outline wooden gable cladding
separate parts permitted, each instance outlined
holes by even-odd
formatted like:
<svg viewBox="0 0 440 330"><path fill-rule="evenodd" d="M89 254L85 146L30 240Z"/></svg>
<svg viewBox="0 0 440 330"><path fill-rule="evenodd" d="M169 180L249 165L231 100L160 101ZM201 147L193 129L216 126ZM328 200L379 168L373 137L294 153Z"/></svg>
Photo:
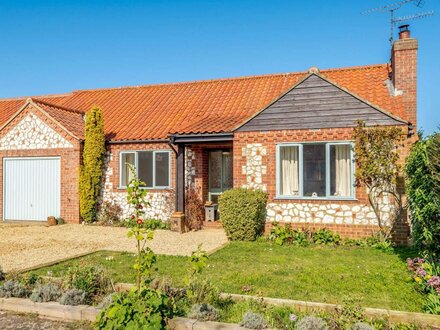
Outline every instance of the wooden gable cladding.
<svg viewBox="0 0 440 330"><path fill-rule="evenodd" d="M352 127L356 126L358 120L362 120L369 126L382 125L386 126L393 125L405 125L404 121L384 112L365 102L321 77L315 74L312 74L262 111L236 130L239 131L260 131L294 129L311 129Z"/></svg>

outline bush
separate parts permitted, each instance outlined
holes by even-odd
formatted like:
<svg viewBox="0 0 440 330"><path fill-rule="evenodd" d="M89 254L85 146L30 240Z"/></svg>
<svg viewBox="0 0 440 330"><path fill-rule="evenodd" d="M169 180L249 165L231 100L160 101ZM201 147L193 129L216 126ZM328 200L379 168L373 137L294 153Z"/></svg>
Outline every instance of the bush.
<svg viewBox="0 0 440 330"><path fill-rule="evenodd" d="M61 298L59 299L59 303L63 305L70 305L72 306L83 305L87 304L88 301L86 292L82 290L72 289L73 290L69 290L62 294Z"/></svg>
<svg viewBox="0 0 440 330"><path fill-rule="evenodd" d="M357 322L349 329L352 330L374 330L376 329L372 326L366 323L361 322Z"/></svg>
<svg viewBox="0 0 440 330"><path fill-rule="evenodd" d="M265 221L266 213L267 193L260 190L253 190L242 188L236 188L224 192L219 199L219 211L221 215L221 221L228 237L231 240L253 241L263 233Z"/></svg>
<svg viewBox="0 0 440 330"><path fill-rule="evenodd" d="M314 233L313 234L313 240L315 244L322 245L330 245L328 244L338 245L341 241L339 234L333 233L333 232L329 230L324 228L325 229L320 229Z"/></svg>
<svg viewBox="0 0 440 330"><path fill-rule="evenodd" d="M323 319L311 316L307 316L303 318L296 324L296 329L299 330L326 330L329 328L328 327Z"/></svg>
<svg viewBox="0 0 440 330"><path fill-rule="evenodd" d="M113 301L107 308L102 310L97 320L96 325L98 329L166 329L166 321L173 316L173 310L169 308L168 299L161 291L145 287L142 287L141 291L133 290L125 294L116 294L112 297Z"/></svg>
<svg viewBox="0 0 440 330"><path fill-rule="evenodd" d="M119 225L121 222L123 215L123 211L121 206L114 202L104 201L100 206L99 210L97 214L97 220L100 224L105 225Z"/></svg>
<svg viewBox="0 0 440 330"><path fill-rule="evenodd" d="M80 213L84 221L88 222L92 222L96 220L96 215L101 182L105 155L106 150L105 145L105 139L103 119L103 115L101 109L97 107L93 107L86 113L85 134L83 153L83 163L80 167L79 176Z"/></svg>
<svg viewBox="0 0 440 330"><path fill-rule="evenodd" d="M415 245L422 253L436 256L440 256L440 196L439 192L440 172L440 132L428 137L428 138L418 141L412 148L405 167L407 184L406 184L412 229L412 234Z"/></svg>
<svg viewBox="0 0 440 330"><path fill-rule="evenodd" d="M240 326L250 329L264 329L267 327L266 323L261 315L253 312L249 311L244 314L242 321L240 322Z"/></svg>
<svg viewBox="0 0 440 330"><path fill-rule="evenodd" d="M0 286L0 298L9 298L13 297L18 298L22 298L27 297L28 293L25 286L20 283L21 282L10 280L9 280L5 282Z"/></svg>
<svg viewBox="0 0 440 330"><path fill-rule="evenodd" d="M54 283L49 283L45 284L40 284L33 290L31 295L30 296L30 300L34 302L41 302L58 301L62 294L62 290L61 290L60 286Z"/></svg>
<svg viewBox="0 0 440 330"><path fill-rule="evenodd" d="M219 319L220 314L218 310L214 307L212 305L205 303L201 303L203 304L197 304L193 305L190 312L188 316L191 318L196 319L200 321L215 321Z"/></svg>
<svg viewBox="0 0 440 330"><path fill-rule="evenodd" d="M68 269L63 279L65 284L67 288L81 290L87 293L88 298L92 298L92 297L106 294L110 288L111 284L110 279L104 269L99 267L87 265L76 265Z"/></svg>

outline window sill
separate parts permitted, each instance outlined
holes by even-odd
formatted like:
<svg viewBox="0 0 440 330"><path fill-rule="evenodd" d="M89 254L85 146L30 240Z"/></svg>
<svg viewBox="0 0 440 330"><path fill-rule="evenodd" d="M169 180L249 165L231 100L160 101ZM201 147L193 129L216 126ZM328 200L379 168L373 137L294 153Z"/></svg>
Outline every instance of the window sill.
<svg viewBox="0 0 440 330"><path fill-rule="evenodd" d="M286 196L277 196L273 199L276 200L288 200L290 201L295 200L304 202L305 201L327 201L331 202L350 201L354 202L358 201L358 199L354 197L305 197L290 196L292 197Z"/></svg>

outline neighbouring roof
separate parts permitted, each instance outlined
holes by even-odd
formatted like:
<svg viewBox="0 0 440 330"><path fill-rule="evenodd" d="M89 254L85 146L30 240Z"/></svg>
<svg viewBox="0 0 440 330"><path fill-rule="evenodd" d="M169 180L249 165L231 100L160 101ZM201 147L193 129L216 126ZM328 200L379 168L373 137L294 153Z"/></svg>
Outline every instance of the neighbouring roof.
<svg viewBox="0 0 440 330"><path fill-rule="evenodd" d="M82 114L95 105L101 107L104 113L104 124L107 138L113 140L141 140L166 139L169 134L176 133L182 134L231 132L254 116L309 75L307 72L278 74L222 79L189 82L77 91L68 94L36 97L32 98L40 107L67 129L79 137L83 137L83 127ZM318 74L374 106L399 118L405 119L401 97L391 96L385 83L389 76L388 65L383 64L348 68L323 70ZM0 100L0 126L4 125L25 103L26 98Z"/></svg>

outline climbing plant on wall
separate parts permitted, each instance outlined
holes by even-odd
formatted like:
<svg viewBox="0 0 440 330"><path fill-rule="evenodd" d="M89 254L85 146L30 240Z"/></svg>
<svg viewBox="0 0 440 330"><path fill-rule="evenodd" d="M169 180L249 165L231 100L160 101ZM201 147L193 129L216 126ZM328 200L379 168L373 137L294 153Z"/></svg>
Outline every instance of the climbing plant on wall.
<svg viewBox="0 0 440 330"><path fill-rule="evenodd" d="M84 147L82 156L83 160L80 170L79 179L80 209L81 216L85 222L91 222L96 219L97 207L102 177L105 154L105 139L102 110L98 107L94 106L86 114Z"/></svg>
<svg viewBox="0 0 440 330"><path fill-rule="evenodd" d="M367 186L369 202L376 216L379 226L387 238L390 235L392 226L395 220L399 219L402 208L402 198L397 184L400 174L399 155L397 150L402 132L401 128L391 127L366 127L364 122L359 122L354 131L353 138L355 141L354 151L356 168L355 177L357 186ZM384 196L390 197L390 202L394 203L392 210L394 211L390 216L386 225L381 210L381 206Z"/></svg>

